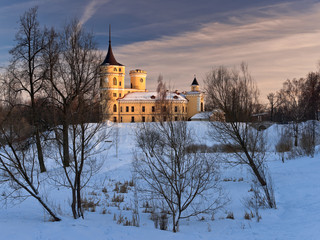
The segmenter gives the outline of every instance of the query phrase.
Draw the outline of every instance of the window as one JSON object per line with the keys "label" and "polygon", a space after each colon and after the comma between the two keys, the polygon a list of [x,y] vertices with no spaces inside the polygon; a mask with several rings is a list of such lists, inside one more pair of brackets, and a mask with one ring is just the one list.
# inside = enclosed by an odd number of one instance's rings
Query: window
{"label": "window", "polygon": [[176,113],[178,111],[178,107],[176,105],[174,109],[175,111]]}
{"label": "window", "polygon": [[122,81],[119,81],[119,85],[120,87],[122,83],[120,82]]}
{"label": "window", "polygon": [[131,107],[131,112],[134,112],[134,106]]}
{"label": "window", "polygon": [[182,112],[184,112],[184,105],[182,108]]}
{"label": "window", "polygon": [[164,123],[166,120],[167,120],[165,115],[163,118]]}
{"label": "window", "polygon": [[126,106],[126,112],[129,112],[129,108],[130,107]]}
{"label": "window", "polygon": [[201,102],[201,111],[204,111],[203,102]]}
{"label": "window", "polygon": [[123,122],[123,118],[121,116],[120,118],[120,122]]}
{"label": "window", "polygon": [[113,93],[113,97],[117,97],[117,94],[115,93]]}
{"label": "window", "polygon": [[121,68],[119,68],[119,72],[121,72]]}
{"label": "window", "polygon": [[187,111],[187,106],[186,108],[186,113]]}
{"label": "window", "polygon": [[142,116],[142,122],[145,122],[145,116]]}
{"label": "window", "polygon": [[113,85],[117,85],[117,79],[115,78],[113,78]]}
{"label": "window", "polygon": [[117,70],[117,68],[114,68],[115,73]]}
{"label": "window", "polygon": [[162,110],[164,111],[162,112],[166,112],[166,106],[163,106]]}
{"label": "window", "polygon": [[114,122],[117,122],[117,117],[114,117]]}
{"label": "window", "polygon": [[152,116],[152,122],[155,122],[155,118],[156,117]]}
{"label": "window", "polygon": [[143,83],[143,78],[142,79],[141,77],[140,82]]}
{"label": "window", "polygon": [[133,115],[131,118],[131,122],[135,122],[134,117]]}
{"label": "window", "polygon": [[142,106],[142,112],[145,112],[145,106]]}
{"label": "window", "polygon": [[119,97],[123,96],[121,95],[123,94],[119,93]]}
{"label": "window", "polygon": [[123,107],[121,106],[120,108],[120,112],[123,112]]}
{"label": "window", "polygon": [[117,105],[115,103],[113,107],[113,112],[117,112]]}
{"label": "window", "polygon": [[152,112],[155,112],[155,106],[152,106]]}
{"label": "window", "polygon": [[176,115],[175,117],[175,121],[178,121],[178,117]]}

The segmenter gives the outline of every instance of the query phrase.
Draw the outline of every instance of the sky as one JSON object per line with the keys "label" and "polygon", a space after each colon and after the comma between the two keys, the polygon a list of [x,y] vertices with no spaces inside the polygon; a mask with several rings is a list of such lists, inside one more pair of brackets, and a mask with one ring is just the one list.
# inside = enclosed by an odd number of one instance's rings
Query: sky
{"label": "sky", "polygon": [[275,0],[200,0],[194,1],[186,0],[33,0],[0,0],[0,66],[6,66],[10,60],[9,50],[15,45],[14,38],[18,28],[18,21],[20,16],[31,7],[38,6],[39,21],[42,26],[53,26],[59,29],[70,20],[77,18],[87,30],[93,32],[98,48],[106,54],[108,38],[108,25],[111,24],[112,32],[112,47],[116,60],[126,66],[126,83],[129,83],[129,71],[138,68],[147,71],[147,88],[153,91],[156,87],[158,77],[160,73],[170,87],[181,91],[189,89],[195,74],[203,90],[205,75],[214,68],[223,65],[227,67],[238,67],[243,60],[248,64],[250,73],[256,81],[261,93],[261,101],[266,102],[267,93],[278,91],[286,79],[305,77],[307,73],[319,69],[320,51],[320,1],[310,0],[289,1]]}

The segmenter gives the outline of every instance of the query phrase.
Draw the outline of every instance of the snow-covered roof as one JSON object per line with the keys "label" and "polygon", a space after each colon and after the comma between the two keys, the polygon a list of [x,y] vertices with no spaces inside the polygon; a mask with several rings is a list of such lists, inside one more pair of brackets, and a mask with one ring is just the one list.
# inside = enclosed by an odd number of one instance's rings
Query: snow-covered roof
{"label": "snow-covered roof", "polygon": [[184,94],[186,95],[198,95],[202,93],[198,91],[197,91],[189,91]]}
{"label": "snow-covered roof", "polygon": [[212,112],[200,112],[191,117],[191,120],[200,119],[204,119],[202,120],[208,119],[209,119],[209,118],[212,114]]}
{"label": "snow-covered roof", "polygon": [[[158,93],[156,92],[132,92],[134,93],[129,93],[124,96],[123,98],[119,99],[119,101],[154,101],[159,99],[158,97]],[[183,96],[180,95],[176,93],[168,92],[166,95],[166,100],[175,101],[187,101],[187,99]]]}

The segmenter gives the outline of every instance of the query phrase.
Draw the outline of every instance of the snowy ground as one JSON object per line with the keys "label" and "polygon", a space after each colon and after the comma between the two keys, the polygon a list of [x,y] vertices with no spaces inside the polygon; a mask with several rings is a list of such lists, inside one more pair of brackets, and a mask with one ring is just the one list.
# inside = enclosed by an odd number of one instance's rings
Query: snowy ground
{"label": "snowy ground", "polygon": [[[222,173],[223,185],[231,200],[229,204],[215,215],[214,220],[209,216],[204,216],[204,219],[194,218],[182,221],[180,225],[180,232],[176,233],[155,229],[149,213],[143,213],[144,207],[140,207],[140,227],[127,227],[114,221],[114,213],[117,219],[120,214],[128,219],[132,217],[131,209],[133,205],[133,195],[132,188],[126,193],[122,194],[126,199],[117,207],[111,200],[114,194],[115,182],[131,181],[131,166],[132,154],[135,150],[134,140],[136,124],[119,124],[119,134],[118,157],[116,151],[116,146],[112,146],[108,152],[99,157],[107,159],[100,172],[93,180],[86,192],[86,198],[100,203],[95,212],[87,211],[84,219],[73,220],[70,208],[70,193],[64,189],[58,189],[51,186],[45,186],[48,197],[52,204],[62,217],[62,222],[51,222],[39,204],[31,198],[18,205],[8,205],[0,208],[0,239],[84,239],[151,239],[155,240],[160,239],[190,240],[197,239],[253,239],[266,240],[277,239],[281,240],[288,239],[305,239],[312,240],[320,239],[320,153],[316,154],[314,158],[302,157],[286,161],[282,163],[277,155],[270,153],[269,158],[269,168],[274,181],[277,206],[276,210],[271,209],[259,210],[262,218],[258,224],[255,218],[248,220],[244,219],[245,208],[242,203],[244,197],[248,196],[250,187],[250,178],[245,167],[241,166],[230,168],[222,167]],[[214,144],[207,136],[206,123],[202,122],[191,122],[189,123],[200,140],[208,145]],[[271,151],[278,139],[278,127],[272,126],[268,131],[269,148]],[[226,219],[227,212],[233,212],[235,220]]]}

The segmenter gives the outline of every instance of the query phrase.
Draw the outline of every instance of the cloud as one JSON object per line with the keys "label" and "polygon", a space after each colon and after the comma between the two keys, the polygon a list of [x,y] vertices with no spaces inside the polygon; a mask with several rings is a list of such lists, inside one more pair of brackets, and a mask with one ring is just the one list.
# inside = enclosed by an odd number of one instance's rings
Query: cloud
{"label": "cloud", "polygon": [[85,8],[84,13],[82,15],[80,19],[80,24],[82,25],[86,23],[89,19],[91,19],[99,8],[100,7],[104,4],[108,2],[109,1],[103,0],[92,0]]}
{"label": "cloud", "polygon": [[251,13],[247,11],[242,17],[241,14],[229,16],[228,21],[207,23],[197,30],[182,33],[175,36],[166,36],[159,39],[134,43],[115,48],[114,52],[118,61],[126,65],[127,69],[142,68],[148,72],[148,89],[155,88],[158,75],[163,74],[165,80],[169,81],[173,88],[187,91],[195,73],[201,82],[207,72],[214,67],[221,65],[232,66],[238,65],[242,61],[248,62],[252,75],[256,80],[265,102],[267,93],[276,91],[281,88],[283,82],[288,78],[303,77],[309,72],[316,69],[317,62],[320,58],[320,27],[319,23],[320,17],[320,3],[315,3],[306,8],[296,10],[296,5],[284,4],[265,7],[260,11],[264,14],[255,11]]}

